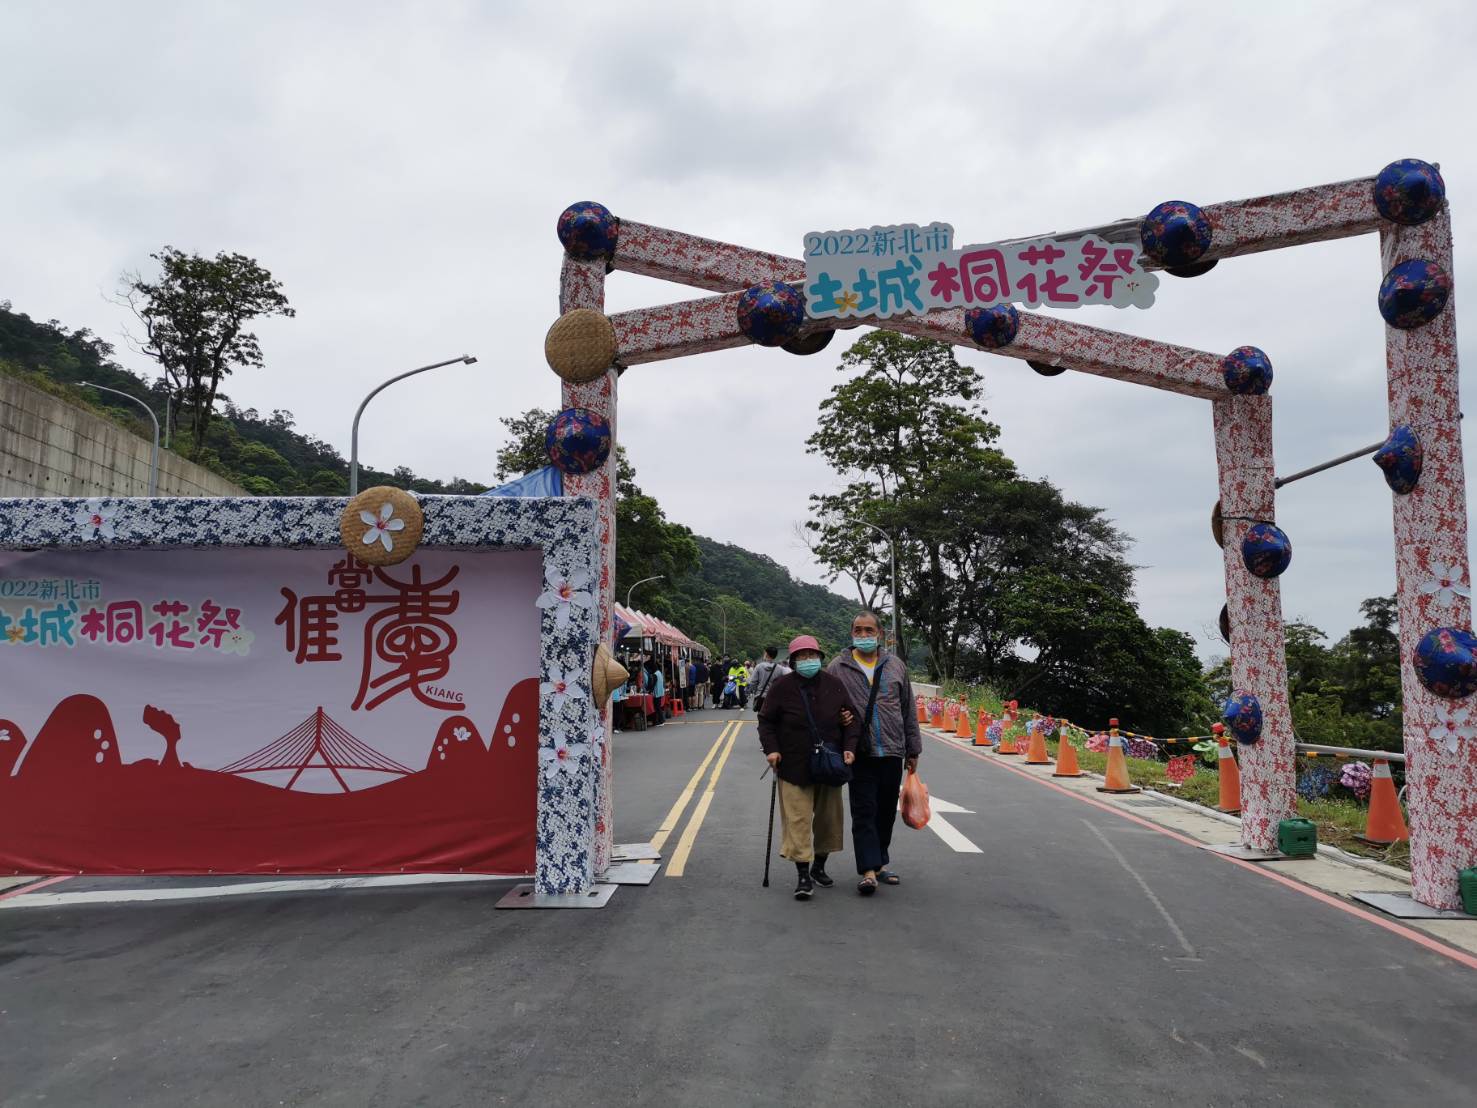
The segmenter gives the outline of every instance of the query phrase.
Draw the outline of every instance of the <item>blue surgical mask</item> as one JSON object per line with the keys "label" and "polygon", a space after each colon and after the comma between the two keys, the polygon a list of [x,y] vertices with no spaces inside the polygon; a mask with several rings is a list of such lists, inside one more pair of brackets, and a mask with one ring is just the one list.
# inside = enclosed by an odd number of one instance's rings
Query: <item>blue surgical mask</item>
{"label": "blue surgical mask", "polygon": [[870,653],[875,651],[878,647],[878,639],[875,637],[854,637],[852,645],[855,649],[865,653]]}
{"label": "blue surgical mask", "polygon": [[806,659],[795,662],[795,669],[803,678],[812,678],[820,672],[822,664],[819,659]]}

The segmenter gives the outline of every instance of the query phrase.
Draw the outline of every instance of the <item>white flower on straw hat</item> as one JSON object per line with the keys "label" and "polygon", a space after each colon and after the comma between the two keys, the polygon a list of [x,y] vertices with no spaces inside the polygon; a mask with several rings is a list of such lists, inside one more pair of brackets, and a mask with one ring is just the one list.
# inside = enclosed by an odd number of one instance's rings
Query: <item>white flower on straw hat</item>
{"label": "white flower on straw hat", "polygon": [[368,511],[359,512],[361,521],[368,527],[361,540],[365,546],[371,546],[378,541],[387,553],[393,553],[393,532],[398,532],[404,529],[405,521],[394,517],[394,504],[387,500],[381,507],[377,515]]}

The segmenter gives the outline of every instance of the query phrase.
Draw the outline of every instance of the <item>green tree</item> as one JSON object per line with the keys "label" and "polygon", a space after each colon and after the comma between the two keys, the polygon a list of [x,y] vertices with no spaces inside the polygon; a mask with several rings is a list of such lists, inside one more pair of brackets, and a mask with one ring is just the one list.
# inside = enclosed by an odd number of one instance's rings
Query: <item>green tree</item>
{"label": "green tree", "polygon": [[222,379],[238,368],[260,367],[264,362],[256,335],[245,328],[256,318],[295,315],[277,280],[253,259],[240,254],[221,252],[211,259],[167,246],[151,257],[160,264],[160,276],[151,282],[135,272],[123,276],[122,298],[145,329],[141,352],[158,362],[177,404],[175,415],[188,415],[193,445],[190,456],[198,456],[202,450]]}

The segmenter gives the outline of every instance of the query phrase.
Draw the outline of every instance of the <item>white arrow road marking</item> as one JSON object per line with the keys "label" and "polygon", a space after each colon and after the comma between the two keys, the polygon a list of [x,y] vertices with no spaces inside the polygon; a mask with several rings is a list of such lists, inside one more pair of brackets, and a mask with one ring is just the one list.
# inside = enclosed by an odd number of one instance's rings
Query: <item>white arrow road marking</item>
{"label": "white arrow road marking", "polygon": [[972,811],[932,795],[929,799],[931,815],[927,828],[937,834],[943,842],[956,852],[965,853],[982,853],[982,850],[942,817],[942,813],[959,814],[974,814]]}

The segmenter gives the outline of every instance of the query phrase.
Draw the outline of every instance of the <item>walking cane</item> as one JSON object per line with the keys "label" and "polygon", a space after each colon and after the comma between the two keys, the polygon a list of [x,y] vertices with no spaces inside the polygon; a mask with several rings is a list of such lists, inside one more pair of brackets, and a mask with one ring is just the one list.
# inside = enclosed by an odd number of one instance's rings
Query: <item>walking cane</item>
{"label": "walking cane", "polygon": [[770,884],[770,862],[771,858],[774,816],[777,788],[777,774],[772,783],[767,836],[764,875],[762,884],[764,888],[768,888]]}

